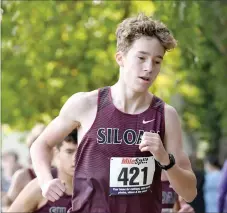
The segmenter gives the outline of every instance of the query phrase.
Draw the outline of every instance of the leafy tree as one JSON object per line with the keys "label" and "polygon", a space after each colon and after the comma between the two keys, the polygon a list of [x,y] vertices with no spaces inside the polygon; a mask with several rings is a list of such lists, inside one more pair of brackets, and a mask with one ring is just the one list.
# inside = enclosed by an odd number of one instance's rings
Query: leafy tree
{"label": "leafy tree", "polygon": [[140,2],[120,1],[116,2],[82,1],[29,1],[3,1],[3,7],[4,11],[2,40],[3,40],[3,77],[2,116],[2,122],[20,130],[29,128],[36,122],[48,122],[57,115],[61,107],[68,98],[73,94],[79,91],[86,91],[113,84],[117,80],[118,74],[118,67],[114,58],[116,42],[115,35],[115,30],[118,23],[125,18],[142,10],[148,13],[154,11],[154,6],[152,2]]}
{"label": "leafy tree", "polygon": [[[177,91],[183,95],[184,103],[183,114],[185,129],[189,132],[195,132],[199,133],[199,138],[204,139],[209,141],[211,151],[218,151],[220,139],[226,134],[227,118],[226,108],[227,108],[226,94],[227,90],[226,78],[227,54],[227,27],[226,29],[227,18],[225,14],[227,13],[227,3],[223,1],[214,1],[210,2],[202,1],[182,1],[178,2],[156,2],[157,9],[155,14],[169,25],[176,36],[178,40],[181,53],[180,71],[185,74],[185,78],[181,79],[187,84],[194,85],[197,91],[197,96],[192,97],[187,95],[190,93],[182,94],[181,90]],[[193,127],[193,120],[198,124]]]}
{"label": "leafy tree", "polygon": [[4,14],[2,24],[2,46],[3,50],[2,59],[2,123],[7,123],[13,128],[24,130],[30,128],[37,122],[48,122],[57,115],[64,102],[73,94],[80,91],[87,91],[115,83],[118,76],[118,67],[115,61],[114,56],[116,47],[115,30],[119,22],[130,15],[134,15],[142,11],[149,15],[153,15],[168,25],[177,39],[179,44],[177,49],[167,54],[159,76],[151,90],[168,102],[177,106],[173,94],[180,96],[182,103],[179,111],[183,119],[184,129],[191,134],[197,133],[200,138],[210,141],[211,149],[217,150],[218,142],[222,136],[226,134],[227,114],[227,99],[225,98],[227,90],[226,77],[227,54],[226,27],[227,20],[225,15],[227,11],[226,2],[214,1],[208,4],[204,1],[116,1],[112,2],[104,1],[3,1]]}

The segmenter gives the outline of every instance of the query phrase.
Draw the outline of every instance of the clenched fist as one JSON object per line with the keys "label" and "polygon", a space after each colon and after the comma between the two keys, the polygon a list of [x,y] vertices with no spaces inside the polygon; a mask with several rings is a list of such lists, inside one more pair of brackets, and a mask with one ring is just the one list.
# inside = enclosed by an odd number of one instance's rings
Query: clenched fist
{"label": "clenched fist", "polygon": [[159,134],[150,132],[144,132],[143,136],[142,137],[141,144],[140,142],[139,148],[141,152],[148,151],[154,156],[155,160],[159,162],[162,165],[168,165],[169,163],[169,158],[168,154],[165,149],[162,142],[160,137]]}
{"label": "clenched fist", "polygon": [[64,193],[66,189],[64,184],[60,179],[56,178],[57,179],[54,179],[42,185],[41,188],[43,197],[44,197],[53,202],[54,202],[60,198]]}

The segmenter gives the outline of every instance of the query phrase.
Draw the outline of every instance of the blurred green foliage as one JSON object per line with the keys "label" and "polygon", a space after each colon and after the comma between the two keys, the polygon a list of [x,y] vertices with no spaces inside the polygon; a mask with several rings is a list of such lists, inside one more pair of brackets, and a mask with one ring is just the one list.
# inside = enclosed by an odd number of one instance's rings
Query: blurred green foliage
{"label": "blurred green foliage", "polygon": [[[190,87],[184,95],[183,119],[186,132],[192,132],[196,130],[200,139],[204,139],[209,141],[211,151],[218,151],[220,139],[227,135],[227,69],[226,71],[227,63],[227,1],[185,1],[167,2],[157,1],[155,3],[158,9],[156,15],[169,26],[178,40],[179,47],[181,51],[181,64],[180,66],[181,72],[185,73],[184,83],[193,85],[197,94],[194,97],[189,95]],[[194,126],[196,120],[199,122],[197,126]]]}
{"label": "blurred green foliage", "polygon": [[118,67],[114,58],[116,43],[115,30],[119,22],[130,15],[134,15],[140,12],[144,12],[161,20],[169,26],[178,41],[178,48],[167,54],[160,75],[151,90],[165,100],[174,105],[178,105],[171,99],[174,95],[178,95],[180,102],[179,112],[183,120],[183,128],[190,134],[198,133],[199,137],[210,142],[210,149],[217,149],[219,140],[227,133],[227,77],[226,73],[227,61],[227,15],[227,3],[223,1],[214,1],[210,2],[202,1],[111,1],[20,1],[2,1],[4,11],[2,27],[2,123],[7,123],[13,128],[21,130],[29,129],[37,122],[43,122],[47,123],[57,115],[64,102],[73,94],[80,91],[87,91],[115,83],[118,77]]}

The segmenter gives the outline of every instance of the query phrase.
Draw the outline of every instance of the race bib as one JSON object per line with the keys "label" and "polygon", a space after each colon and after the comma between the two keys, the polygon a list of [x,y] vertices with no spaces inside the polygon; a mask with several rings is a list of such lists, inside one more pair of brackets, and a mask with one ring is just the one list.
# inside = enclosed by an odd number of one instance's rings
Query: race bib
{"label": "race bib", "polygon": [[151,185],[153,181],[153,178],[155,170],[155,161],[153,156],[149,156],[151,157],[138,157],[132,158],[126,157],[122,158],[118,157],[112,157],[110,160],[110,196],[113,195],[128,195],[139,194],[147,192]]}

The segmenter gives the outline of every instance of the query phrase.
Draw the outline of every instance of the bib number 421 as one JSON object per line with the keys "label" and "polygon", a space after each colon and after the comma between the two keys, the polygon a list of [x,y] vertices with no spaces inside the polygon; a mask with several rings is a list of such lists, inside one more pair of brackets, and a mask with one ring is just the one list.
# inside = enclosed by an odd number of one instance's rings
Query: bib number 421
{"label": "bib number 421", "polygon": [[[127,167],[123,167],[118,177],[118,180],[119,182],[122,181],[124,186],[128,185],[133,186],[139,185],[141,183],[137,182],[136,183],[136,179],[140,174],[142,171],[143,175],[143,185],[146,185],[147,183],[147,177],[148,167],[145,167],[141,169],[137,167],[133,167],[129,168]],[[131,178],[129,178],[129,174],[131,174]]]}
{"label": "bib number 421", "polygon": [[148,156],[150,157],[132,157],[134,158],[126,157],[123,158],[119,157],[112,157],[110,161],[110,185],[109,190],[110,196],[117,195],[130,195],[146,193],[148,191],[152,184],[155,171],[155,161],[153,156]]}

